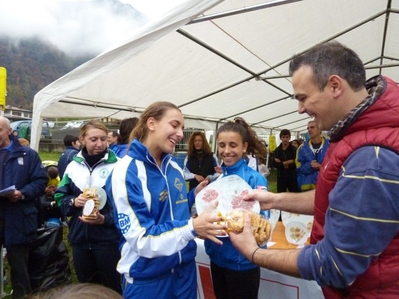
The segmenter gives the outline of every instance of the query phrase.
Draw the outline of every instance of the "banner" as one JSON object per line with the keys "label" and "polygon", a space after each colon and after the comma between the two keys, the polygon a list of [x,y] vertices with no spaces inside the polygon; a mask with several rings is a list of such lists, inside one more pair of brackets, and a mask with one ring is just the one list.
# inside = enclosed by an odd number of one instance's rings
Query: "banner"
{"label": "banner", "polygon": [[7,73],[5,68],[4,67],[0,67],[0,105],[2,110],[6,109],[5,108],[6,102],[6,81]]}
{"label": "banner", "polygon": [[275,150],[277,146],[276,142],[276,138],[275,135],[271,135],[273,134],[269,135],[269,150],[270,154],[271,152],[275,152],[273,151]]}

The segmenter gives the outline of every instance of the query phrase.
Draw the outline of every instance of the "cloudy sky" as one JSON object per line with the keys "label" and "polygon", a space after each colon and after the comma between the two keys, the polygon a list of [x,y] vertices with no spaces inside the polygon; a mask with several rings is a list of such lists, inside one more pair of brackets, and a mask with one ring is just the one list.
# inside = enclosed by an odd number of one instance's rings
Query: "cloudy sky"
{"label": "cloudy sky", "polygon": [[164,13],[180,3],[184,2],[184,0],[120,0],[120,2],[125,3],[127,3],[131,5],[135,8],[148,16],[152,18],[155,18],[160,16]]}
{"label": "cloudy sky", "polygon": [[157,18],[184,0],[119,0],[124,4],[129,4],[144,15],[135,15],[122,13],[118,7],[113,1],[103,0],[0,0],[0,35],[6,35],[12,37],[22,38],[38,36],[56,46],[70,55],[87,54],[98,54],[114,45],[124,41],[139,27],[152,19]]}

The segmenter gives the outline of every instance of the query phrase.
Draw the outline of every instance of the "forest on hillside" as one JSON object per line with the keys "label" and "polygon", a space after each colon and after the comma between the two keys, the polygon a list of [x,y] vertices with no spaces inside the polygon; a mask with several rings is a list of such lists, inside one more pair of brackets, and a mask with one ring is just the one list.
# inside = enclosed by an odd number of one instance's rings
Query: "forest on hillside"
{"label": "forest on hillside", "polygon": [[26,109],[32,109],[34,95],[44,87],[93,57],[89,56],[77,57],[69,57],[64,53],[55,47],[37,38],[32,38],[20,40],[15,40],[4,36],[0,38],[0,66],[6,68],[7,72],[7,105],[15,106]]}

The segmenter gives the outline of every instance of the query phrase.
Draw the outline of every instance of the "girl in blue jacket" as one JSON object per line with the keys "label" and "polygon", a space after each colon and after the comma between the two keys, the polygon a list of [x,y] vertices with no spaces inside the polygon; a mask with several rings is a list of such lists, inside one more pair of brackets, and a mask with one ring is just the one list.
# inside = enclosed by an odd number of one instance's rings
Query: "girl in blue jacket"
{"label": "girl in blue jacket", "polygon": [[[177,298],[193,299],[197,298],[197,286],[195,257],[196,253],[196,243],[193,239],[198,235],[204,238],[210,238],[218,244],[223,243],[214,236],[224,227],[213,222],[222,221],[222,219],[211,212],[203,213],[195,219],[190,218],[190,210],[195,198],[196,188],[187,194],[183,173],[172,153],[176,145],[183,137],[184,119],[180,110],[170,102],[157,102],[149,106],[142,114],[130,137],[132,141],[127,153],[117,164],[107,181],[106,190],[113,203],[117,227],[122,234],[122,238],[120,246],[121,256],[117,269],[123,275],[122,286],[124,298],[144,299],[155,298]],[[198,191],[206,185],[206,181],[197,187]]]}
{"label": "girl in blue jacket", "polygon": [[[232,299],[236,298],[257,299],[260,280],[260,268],[248,260],[234,247],[229,238],[224,238],[222,247],[206,240],[205,245],[206,252],[209,256],[211,261],[211,270],[213,287],[217,299],[223,299],[227,298]],[[261,174],[247,165],[246,158],[248,153],[263,153],[265,148],[261,140],[257,138],[256,134],[242,118],[237,118],[232,122],[228,122],[220,127],[217,134],[218,144],[218,150],[220,157],[223,161],[222,168],[222,176],[237,175],[243,179],[254,189],[267,189],[268,186],[266,178]]]}

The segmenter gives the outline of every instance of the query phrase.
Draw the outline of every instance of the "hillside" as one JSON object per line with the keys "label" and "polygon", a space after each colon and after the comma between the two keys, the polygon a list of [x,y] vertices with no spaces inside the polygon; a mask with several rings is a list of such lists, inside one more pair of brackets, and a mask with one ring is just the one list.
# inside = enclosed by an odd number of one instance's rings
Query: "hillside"
{"label": "hillside", "polygon": [[[8,28],[0,28],[0,66],[7,68],[7,105],[15,106],[27,109],[32,109],[34,95],[44,87],[103,51],[93,46],[100,40],[103,44],[103,31],[115,29],[111,24],[119,21],[121,28],[131,28],[128,30],[141,26],[147,22],[149,18],[128,4],[125,4],[117,0],[95,0],[91,1],[54,1],[49,11],[47,6],[42,6],[43,13],[47,11],[47,18],[58,20],[53,25],[56,30],[56,36],[62,36],[63,45],[58,44],[53,40],[51,45],[48,30],[33,30],[38,28],[34,22],[31,26],[18,23],[11,23]],[[73,24],[81,29],[78,30],[68,30],[66,24]],[[95,25],[97,31],[93,29],[92,23],[102,19],[101,25]],[[16,28],[24,28],[23,32],[16,36],[18,30],[12,30]],[[128,34],[132,31],[122,31]],[[60,24],[65,26],[55,27]],[[65,47],[66,42],[69,47]]]}
{"label": "hillside", "polygon": [[7,104],[28,109],[32,108],[34,95],[45,86],[64,75],[84,62],[92,58],[88,56],[82,57],[67,57],[64,53],[53,46],[46,43],[37,38],[26,39],[17,41],[5,36],[0,37],[0,66],[7,68]]}

